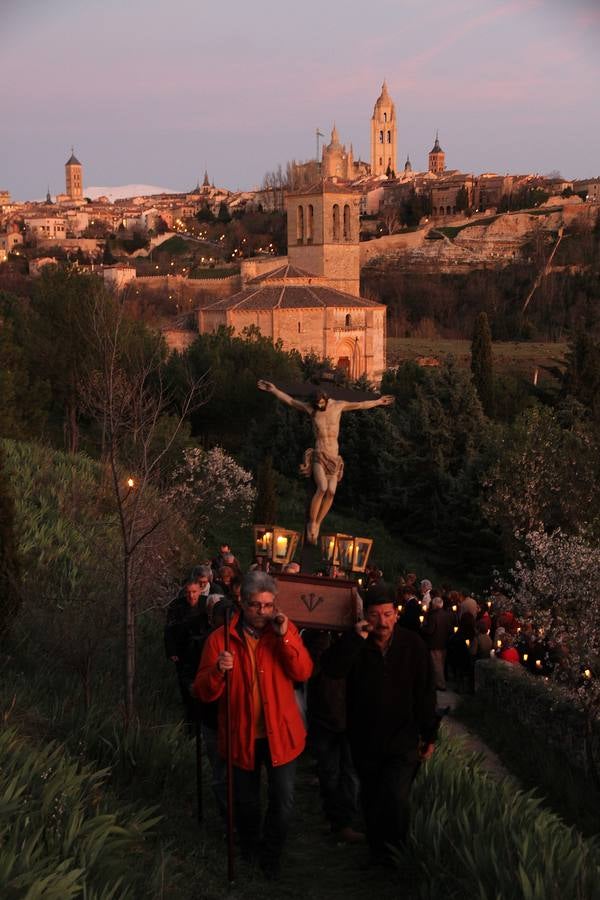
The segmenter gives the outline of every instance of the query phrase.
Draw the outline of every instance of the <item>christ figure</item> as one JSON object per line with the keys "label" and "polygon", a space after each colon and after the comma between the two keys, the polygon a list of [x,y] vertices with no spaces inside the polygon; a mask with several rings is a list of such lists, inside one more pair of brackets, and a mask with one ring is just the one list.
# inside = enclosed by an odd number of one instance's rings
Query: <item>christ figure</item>
{"label": "christ figure", "polygon": [[332,400],[321,388],[316,390],[311,403],[298,400],[278,388],[270,382],[260,379],[257,384],[258,388],[271,393],[284,403],[309,415],[312,420],[316,445],[305,452],[303,462],[300,467],[300,472],[308,478],[312,474],[316,489],[311,501],[306,532],[307,541],[312,544],[317,544],[320,527],[332,504],[337,486],[343,475],[344,463],[339,453],[338,439],[342,412],[369,409],[381,406],[388,406],[394,403],[394,396],[385,395],[373,400],[359,401]]}

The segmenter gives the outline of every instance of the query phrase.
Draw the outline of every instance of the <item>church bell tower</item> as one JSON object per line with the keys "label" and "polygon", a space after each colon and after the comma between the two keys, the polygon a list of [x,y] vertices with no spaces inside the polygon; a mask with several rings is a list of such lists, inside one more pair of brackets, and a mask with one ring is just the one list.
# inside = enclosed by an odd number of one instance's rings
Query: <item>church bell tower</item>
{"label": "church bell tower", "polygon": [[358,194],[332,181],[325,180],[308,188],[288,194],[286,198],[288,245],[288,257],[290,265],[325,279],[336,289],[356,296],[360,296],[359,217],[360,198]]}
{"label": "church bell tower", "polygon": [[371,174],[376,176],[381,175],[395,176],[396,170],[397,148],[397,139],[395,106],[389,95],[386,81],[383,81],[381,93],[375,104],[373,115],[371,121]]}

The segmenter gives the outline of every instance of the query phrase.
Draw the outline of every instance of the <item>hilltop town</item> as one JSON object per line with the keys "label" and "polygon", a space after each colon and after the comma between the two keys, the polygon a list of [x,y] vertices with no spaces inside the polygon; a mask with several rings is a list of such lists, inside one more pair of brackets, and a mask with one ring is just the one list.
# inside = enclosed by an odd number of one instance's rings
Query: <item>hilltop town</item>
{"label": "hilltop town", "polygon": [[[370,163],[355,157],[353,147],[342,143],[336,126],[320,148],[317,129],[317,157],[267,174],[260,189],[238,192],[215,186],[207,175],[188,191],[116,198],[87,196],[83,165],[73,150],[65,164],[65,191],[41,201],[13,202],[7,191],[0,191],[0,275],[20,274],[35,277],[48,265],[76,265],[84,271],[97,271],[114,290],[125,290],[153,311],[171,345],[180,349],[199,331],[225,324],[239,330],[253,324],[288,348],[330,356],[353,375],[378,379],[385,367],[384,325],[376,299],[361,300],[360,277],[376,285],[376,275],[389,267],[401,273],[454,273],[501,267],[530,259],[532,242],[541,239],[551,257],[570,228],[592,229],[597,221],[600,198],[600,177],[571,181],[556,175],[471,173],[448,167],[438,133],[429,152],[426,172],[414,169],[409,158],[398,168],[400,138],[395,105],[384,81],[369,124]],[[258,314],[266,301],[262,294],[249,301],[247,293],[268,278],[269,289],[285,287],[290,295],[317,282],[340,293],[327,299],[332,325],[322,313],[324,300],[307,291],[293,299],[294,314],[286,323]],[[346,329],[337,343],[328,336],[329,326]],[[366,313],[378,306],[375,325]]]}

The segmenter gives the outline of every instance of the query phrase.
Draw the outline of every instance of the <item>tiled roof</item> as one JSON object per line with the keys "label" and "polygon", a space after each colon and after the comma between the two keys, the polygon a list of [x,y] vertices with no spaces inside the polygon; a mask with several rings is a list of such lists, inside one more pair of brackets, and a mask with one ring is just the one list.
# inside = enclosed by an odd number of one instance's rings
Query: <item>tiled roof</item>
{"label": "tiled roof", "polygon": [[314,278],[313,274],[294,266],[285,264],[265,273],[257,275],[253,278],[248,280],[248,284],[252,285],[262,283],[266,281],[278,281],[287,278]]}
{"label": "tiled roof", "polygon": [[72,153],[69,159],[66,164],[67,165],[76,165],[80,166],[81,164],[77,158],[75,156],[73,152]]}
{"label": "tiled roof", "polygon": [[248,287],[228,298],[221,299],[203,307],[205,311],[291,309],[329,308],[384,309],[383,305],[373,301],[320,285],[283,285]]}
{"label": "tiled roof", "polygon": [[329,193],[357,193],[353,187],[351,182],[347,182],[341,183],[330,180],[321,180],[303,188],[288,192],[287,196],[299,196]]}

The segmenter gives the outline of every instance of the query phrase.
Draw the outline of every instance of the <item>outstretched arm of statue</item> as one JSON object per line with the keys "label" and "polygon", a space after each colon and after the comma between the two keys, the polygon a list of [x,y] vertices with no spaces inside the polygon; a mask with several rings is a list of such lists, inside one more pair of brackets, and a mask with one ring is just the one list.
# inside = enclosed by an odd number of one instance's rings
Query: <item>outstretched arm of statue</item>
{"label": "outstretched arm of statue", "polygon": [[271,393],[281,401],[295,409],[311,414],[311,408],[309,405],[298,400],[277,388],[273,383],[262,379],[257,382],[257,387],[261,390]]}
{"label": "outstretched arm of statue", "polygon": [[342,411],[361,410],[369,409],[382,406],[390,406],[394,404],[395,400],[394,395],[384,395],[379,398],[374,400],[350,402],[345,402]]}

